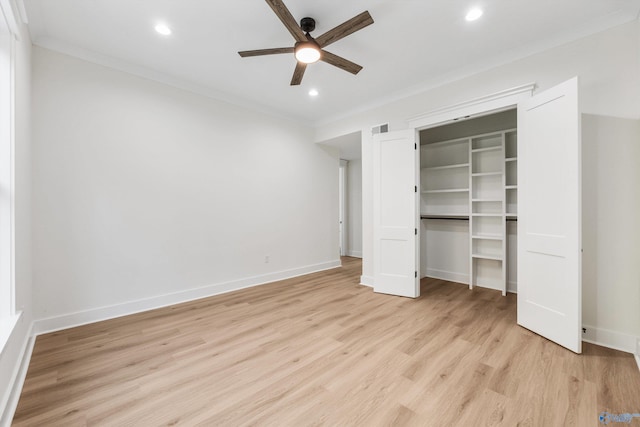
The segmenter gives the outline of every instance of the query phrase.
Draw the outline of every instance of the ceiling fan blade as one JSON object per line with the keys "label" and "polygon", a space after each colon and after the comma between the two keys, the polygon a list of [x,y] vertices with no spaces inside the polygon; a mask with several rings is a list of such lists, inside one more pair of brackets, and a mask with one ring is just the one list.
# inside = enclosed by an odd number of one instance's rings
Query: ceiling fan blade
{"label": "ceiling fan blade", "polygon": [[307,66],[307,64],[299,62],[298,61],[290,84],[291,85],[300,85],[301,82],[305,71]]}
{"label": "ceiling fan blade", "polygon": [[327,46],[365,27],[374,23],[372,18],[368,11],[362,13],[349,20],[326,32],[314,40],[322,47]]}
{"label": "ceiling fan blade", "polygon": [[304,33],[285,5],[281,0],[266,0],[266,1],[278,17],[294,38],[296,41],[301,42],[306,41],[307,39]]}
{"label": "ceiling fan blade", "polygon": [[279,54],[294,53],[294,47],[287,47],[285,48],[276,48],[266,49],[254,50],[242,51],[237,53],[242,57],[247,57],[267,55],[275,54]]}
{"label": "ceiling fan blade", "polygon": [[342,69],[355,75],[360,71],[361,71],[363,67],[339,56],[331,53],[325,50],[322,50],[321,60]]}

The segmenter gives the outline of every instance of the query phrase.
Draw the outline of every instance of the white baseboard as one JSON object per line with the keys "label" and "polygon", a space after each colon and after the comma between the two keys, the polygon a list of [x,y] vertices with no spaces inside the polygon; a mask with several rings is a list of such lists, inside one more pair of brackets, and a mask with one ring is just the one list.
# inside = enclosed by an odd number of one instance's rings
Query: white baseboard
{"label": "white baseboard", "polygon": [[[443,270],[433,269],[422,267],[421,271],[427,273],[422,277],[427,277],[459,283],[468,285],[469,281],[469,275],[463,273],[451,272]],[[517,282],[513,281],[509,281],[507,284],[507,292],[517,294]],[[485,284],[477,284],[476,286],[489,289],[500,290],[499,288],[491,285]]]}
{"label": "white baseboard", "polygon": [[499,286],[493,283],[485,283],[479,282],[481,283],[476,283],[475,282],[474,287],[488,289],[496,291],[502,291],[502,288]]}
{"label": "white baseboard", "polygon": [[373,277],[369,276],[366,276],[362,275],[360,279],[360,284],[366,286],[373,288],[374,286],[374,281]]}
{"label": "white baseboard", "polygon": [[426,273],[426,277],[429,277],[437,279],[466,284],[470,283],[468,274],[463,274],[455,272],[451,272],[443,270],[424,268],[421,270]]}
{"label": "white baseboard", "polygon": [[349,250],[351,251],[347,251],[347,256],[351,257],[362,258],[363,256],[362,251],[353,251]]}
{"label": "white baseboard", "polygon": [[587,331],[582,333],[583,341],[594,344],[629,353],[634,354],[637,360],[639,356],[637,355],[636,342],[639,338],[632,335],[600,328],[596,328],[588,325],[582,325]]}
{"label": "white baseboard", "polygon": [[635,359],[638,367],[640,371],[640,337],[637,337],[636,340],[636,346],[634,356]]}
{"label": "white baseboard", "polygon": [[0,407],[0,426],[5,427],[10,427],[16,410],[27,373],[34,345],[35,341],[35,335],[33,335],[33,323],[31,323],[20,352],[19,363],[14,369],[11,381],[9,385],[9,391],[8,395],[3,403],[3,407]]}
{"label": "white baseboard", "polygon": [[34,334],[38,335],[78,326],[155,309],[217,295],[251,287],[257,286],[312,273],[340,267],[341,263],[339,259],[333,261],[257,276],[242,279],[228,282],[215,284],[179,292],[98,308],[36,320],[34,324]]}

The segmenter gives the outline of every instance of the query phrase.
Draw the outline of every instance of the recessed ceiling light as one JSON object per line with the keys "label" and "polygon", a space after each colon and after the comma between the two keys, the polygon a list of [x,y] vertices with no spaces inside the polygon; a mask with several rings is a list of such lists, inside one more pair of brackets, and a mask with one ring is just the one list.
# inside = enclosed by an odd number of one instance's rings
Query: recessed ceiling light
{"label": "recessed ceiling light", "polygon": [[157,31],[159,34],[167,36],[171,34],[172,32],[170,28],[165,24],[160,23],[155,26],[156,33]]}
{"label": "recessed ceiling light", "polygon": [[472,8],[467,14],[465,18],[468,21],[474,21],[478,19],[483,15],[483,11],[481,9],[477,8]]}
{"label": "recessed ceiling light", "polygon": [[310,95],[308,96],[315,97],[319,95],[319,94],[318,90],[314,89],[310,89],[312,90],[309,90],[308,94]]}

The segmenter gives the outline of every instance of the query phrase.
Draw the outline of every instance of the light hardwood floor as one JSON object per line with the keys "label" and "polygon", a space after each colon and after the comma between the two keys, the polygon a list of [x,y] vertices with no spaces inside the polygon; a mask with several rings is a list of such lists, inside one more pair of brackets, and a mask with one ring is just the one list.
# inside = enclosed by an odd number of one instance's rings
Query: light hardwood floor
{"label": "light hardwood floor", "polygon": [[471,291],[464,285],[430,279],[422,280],[422,295],[418,300],[374,294],[370,288],[358,285],[361,266],[359,259],[344,258],[342,268],[50,334],[38,337],[13,425],[18,426],[148,426],[171,425],[380,426],[384,425],[449,426],[597,426],[601,411],[613,413],[640,412],[640,373],[631,355],[585,343],[583,356],[574,354],[516,325],[516,296],[480,289]]}

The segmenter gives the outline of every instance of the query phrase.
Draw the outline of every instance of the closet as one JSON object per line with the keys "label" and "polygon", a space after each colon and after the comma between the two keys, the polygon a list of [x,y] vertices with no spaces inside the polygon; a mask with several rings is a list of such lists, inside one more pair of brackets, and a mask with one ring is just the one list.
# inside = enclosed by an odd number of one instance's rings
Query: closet
{"label": "closet", "polygon": [[454,123],[420,131],[420,269],[422,277],[430,277],[468,284],[470,288],[477,286],[499,290],[504,294],[516,291],[517,238],[517,112],[515,109],[476,118],[459,120]]}
{"label": "closet", "polygon": [[575,77],[550,88],[535,90],[536,84],[527,84],[431,111],[407,120],[408,128],[372,135],[372,284],[375,292],[414,298],[421,296],[420,277],[429,276],[500,290],[503,294],[517,286],[517,323],[578,353],[581,349],[581,186],[579,79]]}

